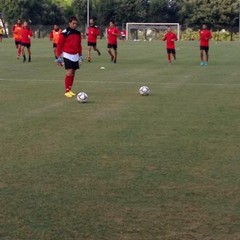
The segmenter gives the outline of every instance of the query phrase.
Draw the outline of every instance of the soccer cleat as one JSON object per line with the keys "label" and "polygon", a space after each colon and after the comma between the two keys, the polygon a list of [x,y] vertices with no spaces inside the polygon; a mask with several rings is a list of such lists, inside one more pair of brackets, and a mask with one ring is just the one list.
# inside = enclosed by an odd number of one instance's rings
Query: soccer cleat
{"label": "soccer cleat", "polygon": [[114,58],[114,56],[111,56],[111,62],[113,62]]}
{"label": "soccer cleat", "polygon": [[23,56],[23,62],[26,62],[26,56]]}
{"label": "soccer cleat", "polygon": [[29,57],[28,62],[31,62],[31,57]]}
{"label": "soccer cleat", "polygon": [[91,62],[91,58],[89,56],[88,61],[89,62]]}
{"label": "soccer cleat", "polygon": [[113,62],[116,64],[117,63],[117,59],[115,57]]}
{"label": "soccer cleat", "polygon": [[204,66],[208,66],[208,62],[206,62],[205,61]]}
{"label": "soccer cleat", "polygon": [[68,92],[73,96],[77,95],[73,92],[71,91],[70,91]]}
{"label": "soccer cleat", "polygon": [[200,64],[202,66],[204,66],[204,62],[202,60]]}
{"label": "soccer cleat", "polygon": [[72,96],[70,92],[66,92],[65,95],[66,97],[71,98]]}
{"label": "soccer cleat", "polygon": [[101,57],[101,52],[99,51],[97,51],[99,57],[100,55]]}

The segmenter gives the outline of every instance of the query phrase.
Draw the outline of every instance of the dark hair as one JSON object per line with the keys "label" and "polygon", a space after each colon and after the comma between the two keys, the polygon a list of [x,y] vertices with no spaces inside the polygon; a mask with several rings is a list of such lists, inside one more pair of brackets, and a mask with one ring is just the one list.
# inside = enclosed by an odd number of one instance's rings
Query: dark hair
{"label": "dark hair", "polygon": [[108,21],[111,22],[115,25],[115,21],[113,20]]}
{"label": "dark hair", "polygon": [[78,23],[78,20],[76,16],[73,16],[69,18],[69,23],[71,23],[73,21],[77,21]]}

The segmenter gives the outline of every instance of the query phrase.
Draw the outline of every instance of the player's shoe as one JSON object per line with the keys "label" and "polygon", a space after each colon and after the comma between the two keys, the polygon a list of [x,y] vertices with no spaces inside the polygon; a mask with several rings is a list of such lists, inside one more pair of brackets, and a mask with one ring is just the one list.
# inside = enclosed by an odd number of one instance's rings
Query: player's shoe
{"label": "player's shoe", "polygon": [[204,66],[204,62],[202,60],[200,64],[202,66]]}
{"label": "player's shoe", "polygon": [[97,51],[99,57],[100,55],[101,57],[101,52],[99,51]]}
{"label": "player's shoe", "polygon": [[116,64],[117,63],[117,59],[115,57],[113,62]]}
{"label": "player's shoe", "polygon": [[111,62],[115,61],[114,60],[114,56],[111,56]]}
{"label": "player's shoe", "polygon": [[31,62],[31,57],[29,57],[28,62]]}
{"label": "player's shoe", "polygon": [[26,62],[26,56],[23,56],[23,62]]}
{"label": "player's shoe", "polygon": [[73,92],[71,91],[70,91],[67,93],[69,93],[73,96],[77,95]]}
{"label": "player's shoe", "polygon": [[72,96],[70,92],[66,92],[65,95],[66,97],[71,98]]}
{"label": "player's shoe", "polygon": [[91,58],[89,56],[88,61],[89,62],[91,62]]}
{"label": "player's shoe", "polygon": [[208,66],[208,62],[206,62],[205,61],[204,66]]}

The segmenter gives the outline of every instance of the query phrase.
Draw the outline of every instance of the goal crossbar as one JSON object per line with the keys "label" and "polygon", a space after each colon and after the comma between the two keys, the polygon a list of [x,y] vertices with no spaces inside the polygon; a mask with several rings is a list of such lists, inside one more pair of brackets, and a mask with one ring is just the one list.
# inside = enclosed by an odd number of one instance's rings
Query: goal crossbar
{"label": "goal crossbar", "polygon": [[130,22],[126,23],[126,38],[128,41],[129,37],[129,30],[131,25],[131,28],[136,27],[134,28],[141,29],[148,29],[150,25],[151,27],[158,26],[176,26],[177,28],[177,35],[179,40],[180,38],[180,24],[178,23],[141,23],[133,22]]}

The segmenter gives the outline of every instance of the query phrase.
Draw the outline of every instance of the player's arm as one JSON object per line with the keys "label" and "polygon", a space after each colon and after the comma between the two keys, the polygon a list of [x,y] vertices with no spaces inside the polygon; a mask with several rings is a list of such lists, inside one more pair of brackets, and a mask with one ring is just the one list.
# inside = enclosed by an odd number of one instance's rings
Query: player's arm
{"label": "player's arm", "polygon": [[164,41],[166,41],[166,33],[162,39]]}

